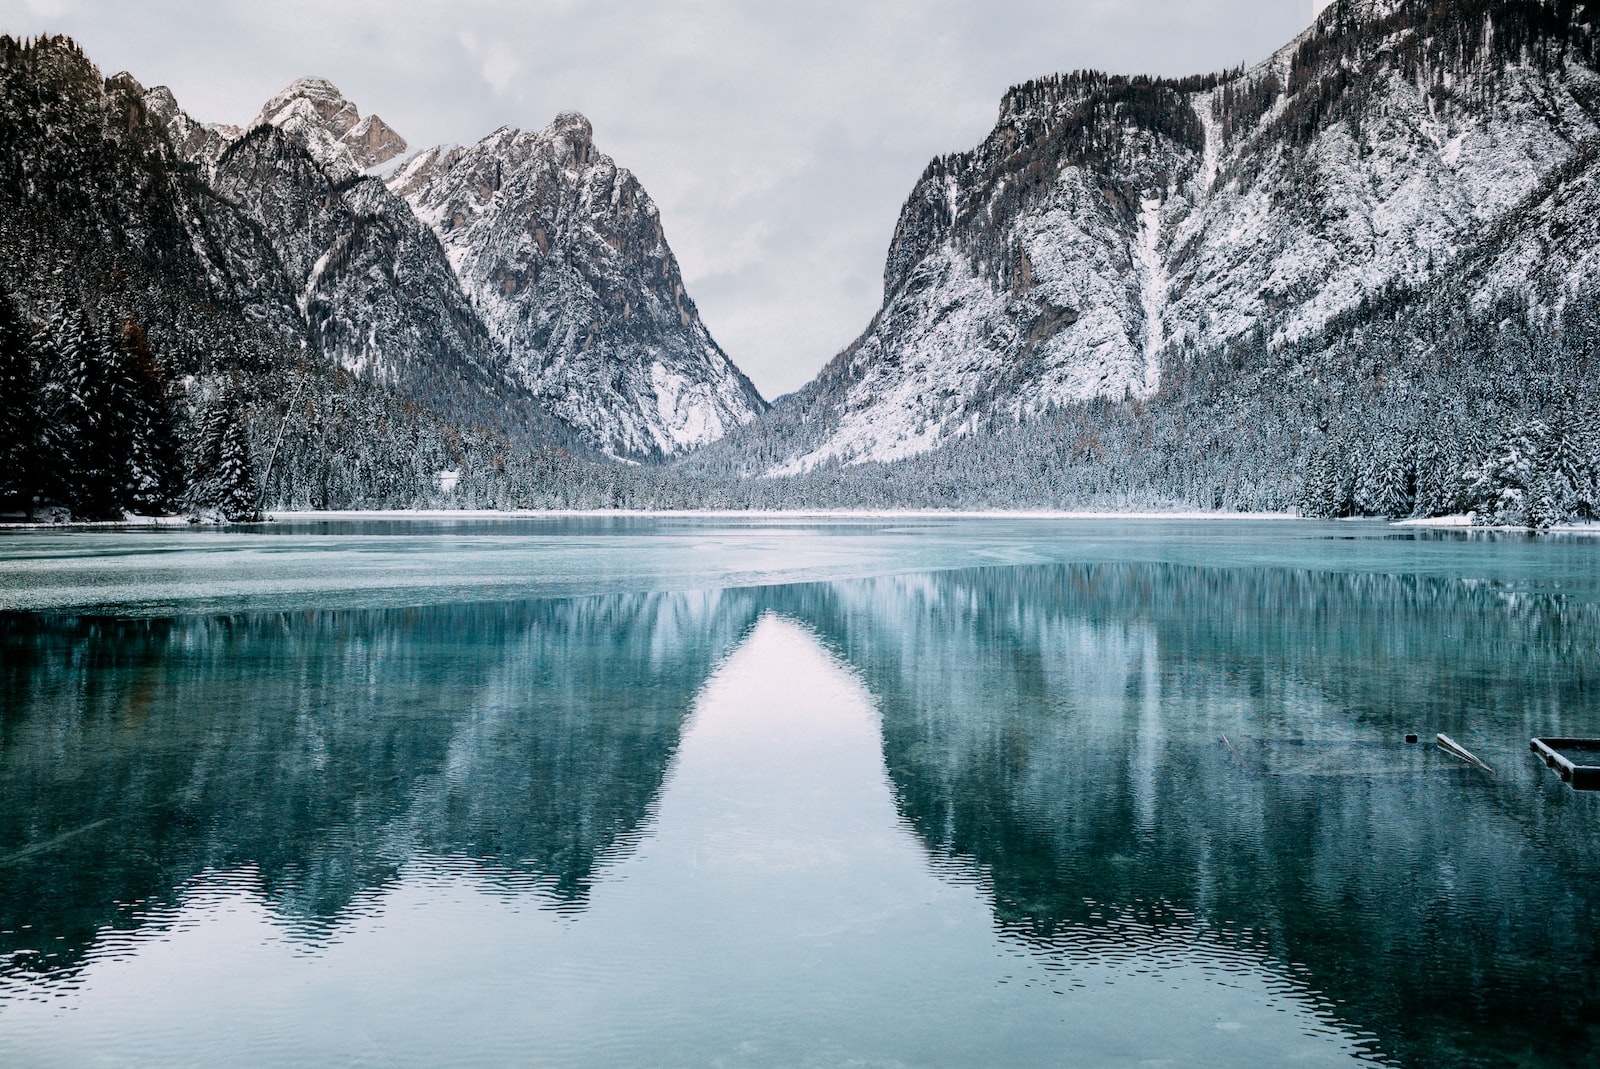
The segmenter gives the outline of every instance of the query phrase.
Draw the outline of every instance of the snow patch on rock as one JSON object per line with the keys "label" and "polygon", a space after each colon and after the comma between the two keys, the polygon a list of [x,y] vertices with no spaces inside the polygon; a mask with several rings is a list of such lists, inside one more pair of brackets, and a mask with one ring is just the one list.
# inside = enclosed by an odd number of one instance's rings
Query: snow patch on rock
{"label": "snow patch on rock", "polygon": [[508,373],[602,450],[618,457],[669,456],[712,441],[766,408],[755,389],[714,342],[686,293],[656,207],[632,174],[595,147],[588,119],[570,111],[537,132],[502,127],[473,146],[428,148],[395,172],[386,183],[438,237],[477,313],[506,352]]}
{"label": "snow patch on rock", "polygon": [[295,81],[267,102],[250,126],[271,125],[282,130],[299,143],[323,166],[343,177],[373,168],[399,157],[406,149],[406,140],[375,115],[361,116],[358,109],[328,80],[317,78],[303,78]]}

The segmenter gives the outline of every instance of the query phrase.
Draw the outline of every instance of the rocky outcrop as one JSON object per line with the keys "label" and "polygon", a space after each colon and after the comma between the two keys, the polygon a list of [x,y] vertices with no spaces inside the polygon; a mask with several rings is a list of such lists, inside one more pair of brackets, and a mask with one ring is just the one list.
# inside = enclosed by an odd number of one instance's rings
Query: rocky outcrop
{"label": "rocky outcrop", "polygon": [[[163,128],[173,148],[180,158],[209,167],[214,165],[228,145],[238,138],[242,132],[239,127],[223,124],[204,124],[193,119],[181,108],[171,90],[163,85],[143,92],[143,102],[151,118]],[[115,77],[124,78],[133,84],[131,75],[122,74]]]}
{"label": "rocky outcrop", "polygon": [[321,78],[303,78],[295,81],[265,104],[251,126],[271,125],[281,130],[307,150],[318,163],[337,177],[345,177],[383,164],[400,156],[407,147],[406,140],[375,115],[361,116],[355,104],[346,99],[333,84]]}
{"label": "rocky outcrop", "polygon": [[429,149],[408,162],[387,183],[437,235],[483,323],[507,354],[509,375],[606,452],[627,457],[666,456],[704,444],[751,420],[766,408],[759,394],[710,336],[684,286],[656,207],[632,174],[594,147],[589,121],[569,112],[538,132],[502,128],[471,147]]}
{"label": "rocky outcrop", "polygon": [[475,393],[493,395],[515,393],[503,379],[500,352],[472,312],[437,241],[377,179],[359,177],[336,182],[287,134],[271,126],[259,126],[230,146],[215,167],[214,188],[262,228],[296,296],[299,313],[324,353],[339,366],[425,400],[464,403],[467,382]]}

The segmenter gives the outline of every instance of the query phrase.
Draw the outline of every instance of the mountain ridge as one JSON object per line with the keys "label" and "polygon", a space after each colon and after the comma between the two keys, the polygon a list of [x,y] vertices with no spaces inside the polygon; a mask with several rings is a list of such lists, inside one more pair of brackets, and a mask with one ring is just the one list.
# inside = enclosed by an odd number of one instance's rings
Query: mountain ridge
{"label": "mountain ridge", "polygon": [[[1075,72],[1021,82],[1002,95],[995,125],[979,146],[930,161],[906,200],[885,254],[885,301],[861,335],[802,389],[767,407],[699,322],[652,204],[629,173],[596,149],[587,119],[567,113],[540,131],[503,128],[472,145],[424,150],[381,178],[317,161],[308,145],[342,137],[362,122],[327,83],[300,82],[299,128],[236,130],[194,122],[167,92],[94,72],[73,45],[0,46],[0,130],[28,151],[0,159],[0,279],[36,348],[80,352],[85,322],[108,343],[107,366],[168,367],[185,450],[232,409],[258,459],[233,497],[306,507],[418,504],[662,508],[904,507],[1205,509],[1397,516],[1471,512],[1483,522],[1543,527],[1564,517],[1600,517],[1600,58],[1600,5],[1590,0],[1401,0],[1375,5],[1336,0],[1301,34],[1258,64],[1180,80]],[[59,376],[68,363],[32,354],[22,364]]]}
{"label": "mountain ridge", "polygon": [[[196,122],[164,87],[147,89],[128,73],[106,76],[66,37],[0,41],[0,295],[7,324],[0,361],[18,441],[5,447],[25,462],[0,481],[0,509],[59,508],[90,517],[182,507],[247,515],[261,502],[319,507],[453,501],[493,505],[602,503],[612,491],[600,453],[663,455],[658,442],[612,442],[586,424],[554,414],[512,370],[507,352],[485,327],[438,238],[399,196],[357,167],[398,151],[399,137],[320,80],[297,81],[262,109],[267,121],[242,130]],[[130,444],[176,457],[159,492],[133,493],[133,474],[115,475]],[[101,397],[137,367],[154,379],[138,391],[162,418],[54,399]],[[611,260],[612,276],[626,281],[635,266],[620,255]],[[216,463],[232,473],[225,488],[207,470]],[[713,348],[719,375],[738,374]],[[79,389],[61,377],[81,373],[91,379]],[[689,381],[697,370],[690,355],[679,369]]]}
{"label": "mountain ridge", "polygon": [[657,209],[633,175],[595,147],[591,124],[581,114],[566,111],[538,132],[503,127],[472,145],[421,151],[392,174],[387,183],[437,235],[487,327],[508,353],[510,373],[567,421],[585,429],[608,451],[625,456],[669,455],[706,443],[759,415],[767,407],[753,386],[713,340],[685,289]]}
{"label": "mountain ridge", "polygon": [[[765,473],[792,474],[825,462],[890,461],[933,449],[997,414],[1025,420],[1054,405],[1156,395],[1164,365],[1186,350],[1225,345],[1267,323],[1276,345],[1296,340],[1394,281],[1420,281],[1472,242],[1475,230],[1503,216],[1597,130],[1593,26],[1562,5],[1469,3],[1451,8],[1409,0],[1371,4],[1338,0],[1297,38],[1254,67],[1186,79],[1133,78],[1089,72],[1035,79],[1005,93],[995,128],[977,149],[934,159],[905,204],[886,258],[884,305],[866,331],[786,405],[804,407],[810,433]],[[1538,51],[1570,46],[1581,61],[1542,66]],[[1513,47],[1533,48],[1530,69],[1492,59]],[[1468,69],[1477,83],[1429,84]]]}

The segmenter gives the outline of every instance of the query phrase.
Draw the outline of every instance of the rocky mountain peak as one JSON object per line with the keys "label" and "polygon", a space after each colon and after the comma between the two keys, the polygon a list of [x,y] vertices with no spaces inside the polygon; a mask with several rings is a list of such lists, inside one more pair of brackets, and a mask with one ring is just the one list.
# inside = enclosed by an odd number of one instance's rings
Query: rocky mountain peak
{"label": "rocky mountain peak", "polygon": [[805,413],[803,446],[776,473],[803,471],[825,461],[891,461],[936,449],[995,418],[1015,422],[1086,401],[1152,400],[1200,354],[1225,353],[1254,337],[1280,352],[1398,288],[1426,288],[1554,175],[1567,174],[1579,147],[1600,136],[1600,70],[1589,8],[1552,0],[1332,0],[1311,28],[1255,68],[1180,79],[1121,77],[1086,71],[1036,79],[1007,92],[995,129],[977,148],[933,160],[906,201],[886,262],[884,305],[868,330],[787,407]]}
{"label": "rocky mountain peak", "polygon": [[668,456],[716,439],[766,409],[758,393],[711,338],[687,294],[654,204],[633,175],[595,147],[591,123],[581,114],[565,111],[538,132],[503,127],[472,146],[425,150],[388,179],[388,184],[438,236],[484,324],[507,351],[511,375],[599,448],[622,457]]}
{"label": "rocky mountain peak", "polygon": [[406,140],[376,115],[362,117],[356,105],[350,101],[329,80],[318,78],[301,78],[293,82],[265,104],[251,125],[272,125],[282,130],[303,146],[322,165],[336,171],[355,172],[378,166],[399,156],[407,147]]}
{"label": "rocky mountain peak", "polygon": [[1357,25],[1375,22],[1399,14],[1406,6],[1409,0],[1313,0],[1314,21],[1324,26]]}
{"label": "rocky mountain peak", "polygon": [[593,136],[592,123],[582,114],[575,111],[563,111],[557,115],[547,128],[553,133],[557,133],[576,143],[592,143]]}
{"label": "rocky mountain peak", "polygon": [[266,103],[258,114],[253,125],[270,124],[282,127],[292,121],[313,122],[337,136],[342,135],[359,121],[359,111],[330,81],[318,78],[302,78],[296,80]]}
{"label": "rocky mountain peak", "polygon": [[553,156],[570,168],[581,168],[588,165],[593,149],[593,131],[589,120],[580,113],[568,111],[560,113],[541,134],[548,140],[554,149]]}

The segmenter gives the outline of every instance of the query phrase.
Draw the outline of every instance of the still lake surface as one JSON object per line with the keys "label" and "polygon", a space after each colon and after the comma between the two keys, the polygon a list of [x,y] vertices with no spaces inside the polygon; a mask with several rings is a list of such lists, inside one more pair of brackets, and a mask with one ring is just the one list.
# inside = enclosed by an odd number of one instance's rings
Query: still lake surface
{"label": "still lake surface", "polygon": [[[1600,540],[1417,532],[1374,524],[1008,519],[557,518],[294,523],[224,531],[0,532],[0,1066],[1473,1066],[1600,1065],[1600,794],[1574,794],[1527,751],[1533,735],[1600,735]],[[1403,735],[1448,732],[1494,767],[1490,777]]]}

